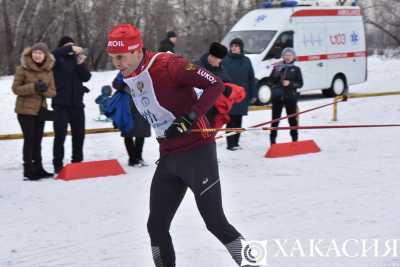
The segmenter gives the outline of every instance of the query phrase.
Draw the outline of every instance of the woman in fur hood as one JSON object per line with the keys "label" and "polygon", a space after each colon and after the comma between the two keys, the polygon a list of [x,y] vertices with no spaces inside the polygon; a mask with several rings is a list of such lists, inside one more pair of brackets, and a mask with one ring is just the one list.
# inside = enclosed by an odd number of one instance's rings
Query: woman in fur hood
{"label": "woman in fur hood", "polygon": [[13,92],[17,95],[15,111],[23,133],[24,139],[23,149],[24,177],[29,180],[37,180],[52,177],[52,174],[45,171],[42,164],[41,149],[41,143],[44,131],[45,120],[44,115],[47,110],[46,98],[50,98],[56,96],[56,91],[52,68],[54,67],[55,60],[45,43],[37,43],[30,47],[26,48],[21,55],[21,65],[17,67],[12,88]]}

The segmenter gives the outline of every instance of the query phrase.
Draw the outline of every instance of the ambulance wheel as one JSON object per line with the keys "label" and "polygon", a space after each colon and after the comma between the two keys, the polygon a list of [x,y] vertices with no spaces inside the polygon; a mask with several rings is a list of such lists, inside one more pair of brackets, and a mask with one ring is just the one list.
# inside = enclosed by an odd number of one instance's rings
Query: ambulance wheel
{"label": "ambulance wheel", "polygon": [[265,82],[264,82],[260,84],[258,88],[258,99],[261,104],[267,104],[271,103],[272,98],[272,94],[271,87]]}
{"label": "ambulance wheel", "polygon": [[337,96],[342,95],[344,94],[347,88],[346,80],[344,76],[342,75],[337,75],[333,80],[332,84],[330,89],[323,90],[322,92],[324,96],[329,97],[333,97]]}

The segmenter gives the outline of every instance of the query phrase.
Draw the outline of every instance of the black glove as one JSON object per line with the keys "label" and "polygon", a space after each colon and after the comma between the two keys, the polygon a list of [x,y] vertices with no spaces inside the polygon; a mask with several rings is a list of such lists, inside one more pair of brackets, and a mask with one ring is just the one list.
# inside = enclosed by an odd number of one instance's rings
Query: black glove
{"label": "black glove", "polygon": [[126,83],[122,82],[116,78],[115,78],[112,83],[113,88],[115,88],[117,90],[124,90],[125,86],[125,84]]}
{"label": "black glove", "polygon": [[228,98],[229,98],[232,92],[232,88],[229,86],[225,86],[223,93],[224,96]]}
{"label": "black glove", "polygon": [[194,112],[190,112],[190,113],[183,116],[174,120],[174,121],[171,125],[165,132],[165,137],[168,138],[174,138],[182,136],[189,133],[191,130],[195,120],[197,119],[197,114]]}
{"label": "black glove", "polygon": [[48,88],[47,84],[42,81],[43,80],[39,80],[35,82],[35,90],[39,93],[43,93],[47,92]]}
{"label": "black glove", "polygon": [[85,93],[89,93],[90,91],[90,89],[88,87],[84,86],[82,86],[83,92]]}

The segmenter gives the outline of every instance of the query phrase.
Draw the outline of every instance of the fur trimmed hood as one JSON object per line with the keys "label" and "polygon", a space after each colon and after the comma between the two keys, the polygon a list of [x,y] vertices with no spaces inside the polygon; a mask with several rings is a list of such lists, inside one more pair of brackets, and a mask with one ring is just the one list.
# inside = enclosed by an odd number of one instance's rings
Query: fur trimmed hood
{"label": "fur trimmed hood", "polygon": [[28,48],[25,48],[21,55],[21,65],[23,68],[32,70],[37,71],[51,71],[55,63],[55,59],[53,55],[50,53],[45,53],[46,57],[44,62],[42,66],[37,65],[33,60],[32,57],[32,51],[31,47],[26,47]]}

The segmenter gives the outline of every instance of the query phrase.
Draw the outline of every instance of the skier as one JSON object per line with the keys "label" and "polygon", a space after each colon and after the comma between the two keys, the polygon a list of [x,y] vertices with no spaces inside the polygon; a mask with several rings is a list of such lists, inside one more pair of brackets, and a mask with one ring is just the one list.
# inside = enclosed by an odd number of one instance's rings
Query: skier
{"label": "skier", "polygon": [[[155,53],[144,49],[141,35],[137,28],[129,24],[120,24],[112,29],[108,36],[108,44],[107,49],[115,66],[124,76],[124,82],[129,86],[134,103],[138,110],[148,121],[155,131],[160,147],[160,159],[152,181],[150,192],[150,212],[147,226],[151,241],[153,257],[155,265],[167,267],[175,266],[175,254],[169,230],[171,222],[188,188],[194,193],[197,205],[209,231],[217,237],[225,246],[237,264],[241,265],[242,236],[227,220],[223,211],[215,141],[214,136],[206,133],[191,132],[192,129],[203,129],[208,127],[208,122],[204,115],[212,106],[224,87],[221,80],[209,72],[191,63],[179,56],[169,53]],[[204,92],[198,100],[193,87],[203,88]]]}
{"label": "skier", "polygon": [[[272,120],[281,117],[283,106],[285,106],[287,115],[293,114],[297,112],[297,94],[296,90],[303,86],[303,80],[301,70],[300,68],[294,65],[296,58],[296,54],[293,48],[285,48],[282,53],[282,62],[275,65],[273,70],[269,78],[272,84]],[[270,134],[270,139],[271,145],[276,143],[277,131],[273,130]],[[291,130],[290,132],[293,143],[298,140],[298,130]],[[298,126],[298,121],[297,117],[291,117],[289,121],[290,126]],[[272,127],[278,127],[279,121],[272,123]]]}

